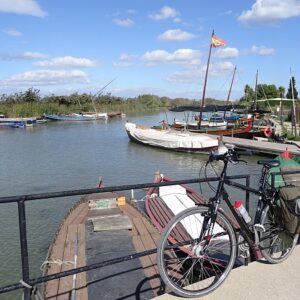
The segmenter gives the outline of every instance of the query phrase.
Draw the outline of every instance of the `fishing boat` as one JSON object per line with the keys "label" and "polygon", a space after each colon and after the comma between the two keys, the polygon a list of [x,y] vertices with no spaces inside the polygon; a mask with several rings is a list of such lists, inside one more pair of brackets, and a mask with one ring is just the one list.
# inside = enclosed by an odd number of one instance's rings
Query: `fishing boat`
{"label": "fishing boat", "polygon": [[102,119],[107,119],[107,114],[105,113],[90,113],[92,114],[86,113],[79,114],[77,113],[74,113],[70,114],[65,114],[61,115],[53,114],[52,115],[48,114],[44,114],[44,117],[47,119],[55,121],[88,121]]}
{"label": "fishing boat", "polygon": [[12,127],[17,128],[22,128],[35,126],[37,123],[37,118],[34,117],[30,118],[9,118],[1,117],[0,120],[0,126]]}
{"label": "fishing boat", "polygon": [[[179,185],[171,185],[169,186],[162,186],[158,188],[150,188],[147,193],[145,200],[145,208],[147,213],[155,227],[161,232],[162,232],[165,227],[173,216],[177,214],[183,210],[196,205],[197,204],[203,204],[207,202],[207,199],[201,195],[195,192],[191,189],[185,186]],[[155,177],[155,183],[164,182],[171,182],[173,179],[166,177],[158,172],[156,172]]]}
{"label": "fishing boat", "polygon": [[183,152],[206,153],[215,148],[218,147],[218,139],[204,134],[195,133],[187,132],[182,132],[174,130],[168,129],[155,129],[142,126],[130,122],[126,122],[125,127],[128,136],[132,142],[154,147],[171,150]]}
{"label": "fishing boat", "polygon": [[62,115],[52,114],[44,114],[45,118],[54,121],[85,121],[96,120],[96,118],[94,116],[93,118],[84,116],[77,114]]}
{"label": "fishing boat", "polygon": [[[196,205],[207,203],[208,199],[192,190],[191,188],[183,185],[166,185],[155,188],[150,188],[147,193],[145,201],[145,208],[148,215],[155,227],[161,232],[162,232],[172,218],[181,212]],[[203,222],[203,216],[199,214],[200,215],[187,217],[181,221],[181,226],[177,226],[172,232],[168,238],[170,243],[174,244],[186,241],[190,239],[194,239],[199,237],[199,230],[202,226]],[[214,233],[218,236],[214,242],[219,243],[227,243],[229,238],[221,233],[225,232],[220,224],[215,224],[214,229]],[[166,183],[174,181],[158,172],[155,175],[155,182],[159,183],[166,182]],[[189,253],[189,247],[179,247],[180,251],[176,251],[175,256],[182,255],[179,253]],[[238,227],[237,223],[231,218],[233,226]],[[196,226],[197,223],[200,226]]]}
{"label": "fishing boat", "polygon": [[[262,129],[253,129],[253,119],[251,114],[247,113],[247,111],[238,113],[236,113],[237,108],[240,110],[246,107],[239,105],[234,106],[232,105],[210,105],[203,108],[196,106],[181,106],[168,109],[173,112],[185,112],[190,111],[198,114],[202,112],[208,113],[210,112],[214,112],[214,115],[211,116],[208,121],[202,119],[201,128],[199,128],[199,122],[194,121],[193,123],[189,122],[180,124],[179,122],[171,124],[170,127],[177,130],[209,134],[214,135],[230,136],[244,138],[253,138],[253,136],[260,136],[264,133]],[[224,112],[225,118],[221,116]]]}

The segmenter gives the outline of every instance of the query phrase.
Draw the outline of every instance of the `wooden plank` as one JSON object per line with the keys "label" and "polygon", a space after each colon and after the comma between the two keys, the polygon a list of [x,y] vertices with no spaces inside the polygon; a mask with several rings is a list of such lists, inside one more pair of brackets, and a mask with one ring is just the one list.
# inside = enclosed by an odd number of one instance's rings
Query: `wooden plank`
{"label": "wooden plank", "polygon": [[[78,227],[78,260],[77,267],[81,267],[86,265],[85,244],[85,224],[79,224]],[[76,288],[76,299],[85,300],[89,299],[88,298],[88,292],[86,280],[86,272],[82,272],[78,274],[77,273]]]}
{"label": "wooden plank", "polygon": [[137,230],[139,235],[144,235],[148,234],[148,231],[143,222],[141,219],[142,218],[136,218],[136,217],[132,219],[133,224],[136,226]]}
{"label": "wooden plank", "polygon": [[123,215],[112,215],[103,217],[93,218],[92,221],[94,229],[94,231],[102,231],[119,230],[124,229],[131,230],[132,228],[132,224],[130,219],[127,215],[121,214]]}
{"label": "wooden plank", "polygon": [[[74,244],[75,240],[77,237],[77,226],[75,225],[68,225],[68,230],[65,248],[63,260],[64,260],[64,264],[62,266],[62,271],[64,271],[69,270],[74,268],[74,264],[70,263],[73,261],[74,263]],[[72,287],[73,275],[69,275],[71,276],[64,277],[59,280],[59,286],[57,300],[69,300],[71,293]]]}
{"label": "wooden plank", "polygon": [[[145,256],[140,258],[140,261],[142,265],[145,276],[148,278],[150,285],[153,290],[154,294],[157,295],[160,290],[161,281],[158,274],[157,270],[153,264],[153,263],[149,256]],[[133,238],[133,243],[138,252],[141,252],[147,250],[145,247],[141,237],[137,236],[136,236],[134,237]]]}
{"label": "wooden plank", "polygon": [[[62,227],[58,236],[52,248],[51,255],[49,258],[49,262],[53,262],[59,260],[63,260],[64,249],[65,247],[65,242],[67,234],[67,227]],[[59,279],[55,279],[50,281],[46,283],[45,294],[46,299],[56,299],[56,296],[58,292],[59,284]],[[48,265],[48,269],[47,273],[48,275],[60,272],[62,268],[60,264],[56,263],[49,263]]]}

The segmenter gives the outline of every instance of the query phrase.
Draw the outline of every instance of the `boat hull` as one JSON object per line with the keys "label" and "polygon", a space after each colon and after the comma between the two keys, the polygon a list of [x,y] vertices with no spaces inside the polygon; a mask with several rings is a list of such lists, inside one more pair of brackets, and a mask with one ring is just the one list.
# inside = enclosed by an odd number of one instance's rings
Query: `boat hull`
{"label": "boat hull", "polygon": [[199,153],[206,153],[214,149],[218,146],[218,139],[210,137],[204,134],[182,133],[177,131],[167,130],[159,130],[148,128],[142,128],[133,123],[126,123],[125,127],[129,138],[132,142],[148,146],[169,150],[182,152]]}

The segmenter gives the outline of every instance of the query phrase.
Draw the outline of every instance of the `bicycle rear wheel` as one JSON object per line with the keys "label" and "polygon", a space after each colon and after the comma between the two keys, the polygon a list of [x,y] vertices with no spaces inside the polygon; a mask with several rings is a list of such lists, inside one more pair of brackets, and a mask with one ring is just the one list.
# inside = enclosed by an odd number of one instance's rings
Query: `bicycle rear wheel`
{"label": "bicycle rear wheel", "polygon": [[187,209],[173,217],[162,233],[158,249],[157,262],[161,277],[165,284],[175,293],[183,297],[196,297],[205,295],[211,292],[219,286],[225,280],[235,263],[237,246],[236,245],[236,238],[234,230],[227,218],[218,210],[216,224],[211,224],[211,219],[208,217],[208,225],[214,225],[213,233],[210,237],[206,231],[201,234],[204,217],[208,211],[208,207],[199,206]]}
{"label": "bicycle rear wheel", "polygon": [[261,240],[260,244],[261,248],[261,252],[264,258],[270,263],[274,264],[279,263],[283,261],[289,257],[293,251],[296,245],[298,240],[299,234],[293,235],[286,231],[280,223],[279,215],[277,212],[275,207],[266,206],[262,212],[261,223],[264,227],[266,231],[261,234]]}

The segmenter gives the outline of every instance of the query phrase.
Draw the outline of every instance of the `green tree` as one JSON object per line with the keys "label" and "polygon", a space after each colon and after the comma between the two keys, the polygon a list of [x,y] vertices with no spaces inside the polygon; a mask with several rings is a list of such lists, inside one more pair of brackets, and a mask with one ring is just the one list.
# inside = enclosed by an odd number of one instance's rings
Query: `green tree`
{"label": "green tree", "polygon": [[32,88],[30,88],[26,91],[25,92],[22,97],[22,101],[28,103],[37,102],[39,101],[41,97],[40,96],[40,90]]}
{"label": "green tree", "polygon": [[285,88],[283,86],[279,86],[278,89],[279,97],[283,98],[285,93]]}
{"label": "green tree", "polygon": [[242,102],[249,102],[254,100],[255,98],[255,93],[253,89],[248,85],[246,83],[244,90],[244,96],[239,100]]}
{"label": "green tree", "polygon": [[296,81],[294,77],[291,77],[291,79],[289,83],[289,87],[286,95],[286,98],[291,99],[298,99],[298,92],[296,88]]}
{"label": "green tree", "polygon": [[276,98],[279,96],[279,92],[277,88],[274,84],[269,85],[267,84],[258,84],[257,87],[257,99],[267,99]]}

